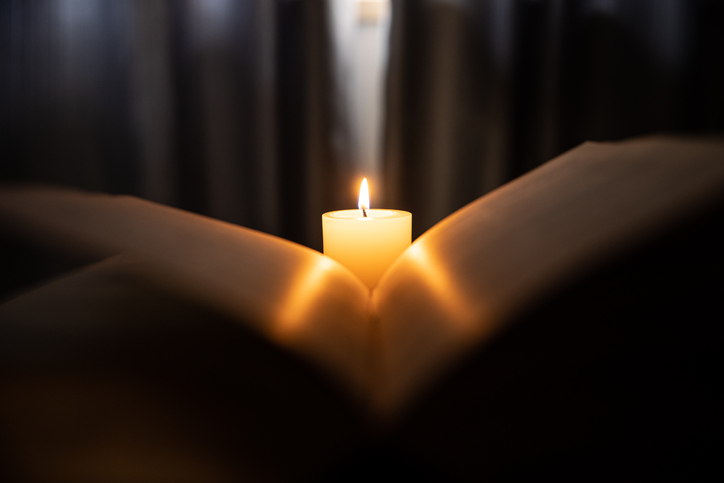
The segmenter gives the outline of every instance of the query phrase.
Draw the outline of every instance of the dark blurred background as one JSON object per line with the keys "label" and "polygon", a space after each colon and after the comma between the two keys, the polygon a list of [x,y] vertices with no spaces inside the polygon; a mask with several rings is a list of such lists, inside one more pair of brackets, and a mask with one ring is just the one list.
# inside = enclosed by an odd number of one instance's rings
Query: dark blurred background
{"label": "dark blurred background", "polygon": [[[340,49],[334,9],[353,0],[104,0],[3,0],[0,4],[0,176],[3,182],[22,181],[53,183],[112,193],[127,193],[261,230],[321,249],[321,213],[355,206],[354,186],[370,164],[358,154],[354,104],[341,102],[343,90],[358,87],[340,67],[351,50]],[[369,120],[380,133],[376,205],[413,211],[415,237],[459,207],[585,140],[615,140],[653,132],[704,132],[724,129],[724,3],[713,0],[479,0],[392,0],[388,51],[372,67],[385,66],[380,120]],[[374,27],[375,19],[359,16],[359,29]],[[362,98],[358,105],[379,100]]]}

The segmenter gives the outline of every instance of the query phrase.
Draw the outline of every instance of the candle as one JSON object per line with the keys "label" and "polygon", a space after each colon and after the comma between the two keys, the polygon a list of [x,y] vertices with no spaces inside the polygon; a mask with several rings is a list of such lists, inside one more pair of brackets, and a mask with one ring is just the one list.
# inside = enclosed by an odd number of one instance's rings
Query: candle
{"label": "candle", "polygon": [[365,178],[361,184],[358,210],[346,210],[329,212],[322,215],[323,241],[323,253],[343,264],[354,273],[371,289],[375,286],[382,275],[392,263],[411,243],[411,214],[405,211],[382,209],[370,209],[367,181]]}

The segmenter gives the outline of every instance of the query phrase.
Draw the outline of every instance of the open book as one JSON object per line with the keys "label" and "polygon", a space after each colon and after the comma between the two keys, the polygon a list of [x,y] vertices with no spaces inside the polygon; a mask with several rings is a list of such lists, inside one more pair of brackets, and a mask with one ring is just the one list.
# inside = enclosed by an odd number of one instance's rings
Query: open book
{"label": "open book", "polygon": [[[617,143],[586,143],[457,211],[418,238],[392,265],[372,292],[344,267],[317,252],[276,237],[127,196],[113,196],[53,188],[7,187],[0,192],[6,295],[0,310],[0,428],[8,475],[33,480],[62,475],[74,480],[155,478],[224,481],[244,476],[268,481],[324,477],[339,468],[362,468],[370,462],[353,456],[378,441],[434,474],[475,478],[529,471],[569,459],[595,464],[602,448],[626,454],[632,441],[621,429],[653,438],[648,400],[703,388],[686,370],[699,370],[711,361],[678,363],[683,354],[713,354],[722,346],[711,338],[711,320],[697,319],[703,311],[722,310],[710,284],[721,280],[721,218],[724,187],[724,144],[720,141],[656,137]],[[705,444],[707,408],[695,401],[667,399],[661,407],[701,408],[684,431],[697,436],[696,455]],[[41,259],[45,277],[22,279]],[[642,469],[654,457],[642,450]],[[682,310],[687,311],[686,329],[681,329]],[[657,371],[672,366],[672,378]]]}

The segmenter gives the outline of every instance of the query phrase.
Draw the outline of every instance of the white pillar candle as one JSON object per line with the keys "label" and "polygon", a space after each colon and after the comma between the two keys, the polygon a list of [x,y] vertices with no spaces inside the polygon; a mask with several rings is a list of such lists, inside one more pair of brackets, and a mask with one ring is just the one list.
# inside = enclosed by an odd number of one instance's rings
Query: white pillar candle
{"label": "white pillar candle", "polygon": [[392,263],[411,243],[411,213],[399,210],[377,209],[369,209],[369,198],[367,194],[367,183],[366,178],[361,184],[359,210],[346,210],[329,212],[322,215],[323,241],[323,253],[343,264],[354,273],[372,290],[382,275]]}

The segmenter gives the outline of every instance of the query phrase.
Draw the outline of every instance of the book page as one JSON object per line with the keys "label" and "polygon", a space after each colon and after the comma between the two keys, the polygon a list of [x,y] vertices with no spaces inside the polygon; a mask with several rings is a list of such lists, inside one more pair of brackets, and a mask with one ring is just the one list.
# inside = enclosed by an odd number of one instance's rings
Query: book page
{"label": "book page", "polygon": [[51,250],[81,254],[85,259],[96,260],[123,254],[135,262],[123,265],[123,277],[195,302],[220,312],[271,341],[314,362],[356,397],[364,391],[368,381],[368,290],[354,275],[337,263],[315,251],[288,241],[252,230],[127,196],[114,196],[51,188],[6,188],[0,190],[0,218],[4,230],[22,239],[48,246]]}
{"label": "book page", "polygon": [[374,289],[372,305],[378,324],[380,348],[377,391],[375,397],[377,410],[388,417],[401,411],[473,351],[482,350],[521,312],[586,272],[605,263],[616,255],[720,199],[724,186],[724,144],[720,141],[697,142],[689,140],[656,137],[617,143],[586,143],[466,206],[424,233],[393,265]]}

